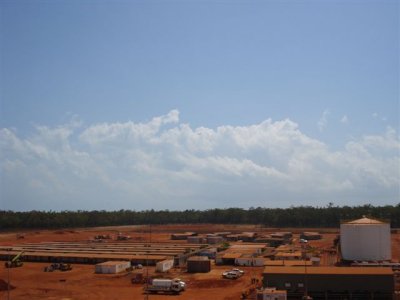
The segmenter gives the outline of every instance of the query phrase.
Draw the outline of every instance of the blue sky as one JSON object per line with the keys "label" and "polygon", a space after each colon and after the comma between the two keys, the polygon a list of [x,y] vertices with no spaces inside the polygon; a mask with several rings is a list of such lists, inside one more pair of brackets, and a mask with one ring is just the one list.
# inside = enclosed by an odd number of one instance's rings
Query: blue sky
{"label": "blue sky", "polygon": [[310,205],[323,205],[329,202],[352,205],[367,203],[379,205],[399,203],[400,162],[399,123],[399,1],[8,1],[1,1],[0,53],[1,57],[0,98],[1,157],[1,205],[8,209],[50,209],[191,208]]}

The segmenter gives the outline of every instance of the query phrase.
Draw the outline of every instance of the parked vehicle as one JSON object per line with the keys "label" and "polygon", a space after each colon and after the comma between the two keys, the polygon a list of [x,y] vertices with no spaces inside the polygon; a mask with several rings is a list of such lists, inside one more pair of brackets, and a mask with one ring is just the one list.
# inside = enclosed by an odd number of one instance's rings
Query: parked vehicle
{"label": "parked vehicle", "polygon": [[222,273],[222,277],[228,279],[236,279],[240,277],[242,275],[240,275],[236,272],[230,271],[226,271]]}
{"label": "parked vehicle", "polygon": [[167,293],[178,294],[183,291],[185,290],[186,284],[186,283],[177,278],[175,279],[153,279],[151,283],[151,284],[146,287],[145,286],[145,291],[149,293]]}
{"label": "parked vehicle", "polygon": [[229,279],[236,279],[240,277],[244,274],[244,271],[237,268],[235,268],[228,271],[226,271],[222,273],[222,277]]}
{"label": "parked vehicle", "polygon": [[240,276],[244,275],[244,271],[240,269],[236,268],[235,268],[231,270],[231,272],[235,272],[239,274]]}
{"label": "parked vehicle", "polygon": [[44,268],[44,272],[52,272],[56,270],[64,271],[68,271],[73,269],[72,268],[70,264],[60,263],[54,263],[49,266],[47,266]]}
{"label": "parked vehicle", "polygon": [[5,267],[8,268],[20,267],[24,264],[23,263],[20,259],[24,252],[24,250],[17,255],[10,261],[6,261],[5,263]]}
{"label": "parked vehicle", "polygon": [[132,239],[131,236],[122,234],[123,233],[118,233],[117,238],[118,241],[123,241]]}

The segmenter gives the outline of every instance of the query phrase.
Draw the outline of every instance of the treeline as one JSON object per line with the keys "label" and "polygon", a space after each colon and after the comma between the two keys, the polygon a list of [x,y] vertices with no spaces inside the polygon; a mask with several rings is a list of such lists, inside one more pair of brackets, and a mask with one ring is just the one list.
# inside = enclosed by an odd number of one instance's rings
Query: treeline
{"label": "treeline", "polygon": [[39,229],[52,228],[68,228],[125,225],[156,224],[185,224],[193,223],[236,224],[256,224],[268,227],[338,227],[341,221],[360,218],[364,215],[380,219],[390,220],[392,228],[400,228],[400,205],[374,206],[370,205],[356,206],[348,206],[338,207],[331,204],[325,207],[318,207],[304,206],[285,208],[263,208],[259,207],[247,209],[237,208],[174,211],[164,210],[158,211],[154,210],[136,211],[129,210],[109,211],[33,211],[24,212],[0,211],[0,229],[10,229],[35,228]]}

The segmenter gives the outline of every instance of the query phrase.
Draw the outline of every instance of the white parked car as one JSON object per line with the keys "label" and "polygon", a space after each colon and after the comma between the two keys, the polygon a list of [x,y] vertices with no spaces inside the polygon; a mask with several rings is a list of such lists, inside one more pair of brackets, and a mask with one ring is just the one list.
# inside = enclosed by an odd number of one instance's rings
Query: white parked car
{"label": "white parked car", "polygon": [[235,272],[239,274],[240,276],[244,274],[244,271],[236,268],[235,268],[231,270],[231,272]]}
{"label": "white parked car", "polygon": [[225,272],[223,272],[222,275],[224,278],[231,279],[236,279],[241,276],[236,272],[228,271]]}

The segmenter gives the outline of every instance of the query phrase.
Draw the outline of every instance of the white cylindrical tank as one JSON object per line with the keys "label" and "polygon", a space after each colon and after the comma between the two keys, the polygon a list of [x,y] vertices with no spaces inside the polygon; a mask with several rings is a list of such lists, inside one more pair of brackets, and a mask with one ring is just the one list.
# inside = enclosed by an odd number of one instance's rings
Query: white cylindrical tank
{"label": "white cylindrical tank", "polygon": [[372,261],[387,260],[391,260],[391,247],[390,224],[377,220],[364,217],[350,222],[342,223],[340,229],[340,238],[342,258],[346,260]]}

